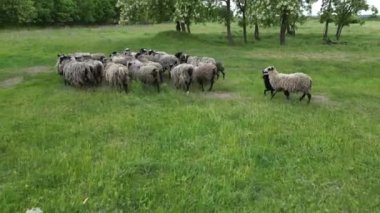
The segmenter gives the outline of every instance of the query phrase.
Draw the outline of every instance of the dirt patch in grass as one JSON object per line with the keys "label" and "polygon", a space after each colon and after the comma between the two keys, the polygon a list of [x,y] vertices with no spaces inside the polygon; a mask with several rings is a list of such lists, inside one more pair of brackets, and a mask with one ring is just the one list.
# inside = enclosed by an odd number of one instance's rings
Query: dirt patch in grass
{"label": "dirt patch in grass", "polygon": [[52,67],[48,66],[33,66],[35,67],[30,67],[23,69],[23,72],[30,74],[44,73],[49,72],[52,70]]}
{"label": "dirt patch in grass", "polygon": [[312,95],[312,97],[311,101],[315,103],[325,105],[329,105],[334,106],[338,104],[336,101],[331,100],[328,96],[320,94],[318,95]]}
{"label": "dirt patch in grass", "polygon": [[22,82],[23,81],[23,77],[18,76],[20,77],[15,77],[2,81],[0,81],[0,87],[7,88],[14,86]]}
{"label": "dirt patch in grass", "polygon": [[208,98],[222,99],[225,100],[236,99],[240,97],[241,96],[237,94],[232,92],[224,92],[218,91],[216,92],[206,92],[206,94],[204,96]]}

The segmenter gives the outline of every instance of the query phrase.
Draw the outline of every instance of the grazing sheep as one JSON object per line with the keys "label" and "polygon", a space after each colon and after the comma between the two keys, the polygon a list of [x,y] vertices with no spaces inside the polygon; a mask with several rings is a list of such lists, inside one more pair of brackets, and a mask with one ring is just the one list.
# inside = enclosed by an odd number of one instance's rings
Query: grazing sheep
{"label": "grazing sheep", "polygon": [[217,80],[219,77],[219,72],[221,72],[223,76],[223,79],[225,79],[225,75],[224,70],[225,69],[222,63],[220,62],[216,62],[216,64],[215,64],[217,68]]}
{"label": "grazing sheep", "polygon": [[73,57],[64,56],[61,58],[61,62],[63,74],[65,85],[69,84],[75,87],[80,87],[94,85],[96,82],[95,77],[94,77],[92,72],[90,66],[84,62],[80,62],[76,61]]}
{"label": "grazing sheep", "polygon": [[211,91],[215,80],[215,78],[217,75],[217,68],[214,64],[208,63],[200,63],[194,70],[192,77],[193,80],[201,85],[202,91],[204,91],[204,84],[210,84],[208,91]]}
{"label": "grazing sheep", "polygon": [[127,94],[128,90],[128,87],[130,79],[129,76],[129,72],[127,67],[121,64],[110,62],[106,64],[105,71],[105,78],[106,82],[112,86],[117,88],[120,91],[124,90]]}
{"label": "grazing sheep", "polygon": [[174,84],[177,89],[181,88],[187,90],[185,91],[189,91],[190,85],[192,82],[192,76],[195,68],[193,65],[189,64],[180,64],[172,69],[170,72],[171,78]]}
{"label": "grazing sheep", "polygon": [[262,72],[263,74],[263,79],[265,87],[264,94],[265,96],[266,94],[266,92],[269,91],[271,92],[271,95],[273,95],[274,90],[269,81],[269,76],[268,71],[264,69]]}
{"label": "grazing sheep", "polygon": [[311,95],[310,93],[312,85],[312,81],[311,77],[303,73],[293,73],[289,74],[279,73],[273,66],[269,66],[264,70],[268,72],[270,85],[272,86],[275,91],[272,95],[272,99],[278,91],[284,91],[285,96],[286,94],[287,99],[289,99],[289,93],[300,92],[304,93],[303,94],[299,100],[302,101],[302,100],[307,94],[308,98],[308,103],[310,103]]}
{"label": "grazing sheep", "polygon": [[137,80],[141,81],[143,84],[147,84],[154,85],[157,87],[157,91],[160,92],[160,78],[159,71],[156,66],[149,64],[141,67],[140,68],[136,75]]}

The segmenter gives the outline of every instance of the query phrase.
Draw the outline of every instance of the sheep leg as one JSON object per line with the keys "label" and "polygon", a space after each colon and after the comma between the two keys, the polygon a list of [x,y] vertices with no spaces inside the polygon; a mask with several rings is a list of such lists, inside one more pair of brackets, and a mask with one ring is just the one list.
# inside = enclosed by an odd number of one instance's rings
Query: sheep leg
{"label": "sheep leg", "polygon": [[225,78],[225,73],[223,71],[219,71],[222,73],[223,77],[224,80]]}
{"label": "sheep leg", "polygon": [[272,92],[271,98],[272,100],[274,96],[275,96],[278,91],[276,89],[273,94]]}
{"label": "sheep leg", "polygon": [[128,93],[128,84],[124,84],[124,89],[125,93]]}
{"label": "sheep leg", "polygon": [[288,91],[284,91],[285,97],[286,95],[287,100],[289,100],[289,95],[290,95]]}
{"label": "sheep leg", "polygon": [[311,98],[311,94],[309,93],[307,94],[308,98],[308,102],[307,102],[309,105]]}
{"label": "sheep leg", "polygon": [[158,94],[160,91],[160,86],[159,81],[156,81],[156,83]]}
{"label": "sheep leg", "polygon": [[302,101],[303,99],[306,95],[306,93],[302,93],[304,94],[300,97],[299,101]]}
{"label": "sheep leg", "polygon": [[202,90],[203,91],[204,91],[204,87],[203,82],[200,82],[200,83]]}
{"label": "sheep leg", "polygon": [[213,87],[214,81],[214,79],[211,80],[210,89],[209,87],[208,91],[211,91]]}

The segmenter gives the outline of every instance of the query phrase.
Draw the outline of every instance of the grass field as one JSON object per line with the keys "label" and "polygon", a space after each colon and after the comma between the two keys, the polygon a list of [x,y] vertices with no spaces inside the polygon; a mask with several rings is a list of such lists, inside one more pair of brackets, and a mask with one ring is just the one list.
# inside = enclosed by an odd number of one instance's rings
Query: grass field
{"label": "grass field", "polygon": [[[173,32],[174,24],[121,27],[117,26],[77,28],[2,30],[0,36],[0,212],[25,212],[28,208],[39,207],[46,212],[241,212],[380,212],[380,71],[380,22],[368,22],[362,26],[356,25],[343,29],[342,39],[347,45],[321,45],[322,25],[312,20],[299,27],[296,38],[288,38],[285,46],[279,47],[277,28],[262,30],[262,40],[245,45],[241,42],[240,29],[235,27],[235,46],[226,45],[223,26],[217,24],[195,25],[191,35]],[[127,47],[135,49],[145,47],[171,52],[182,50],[194,55],[202,55],[214,57],[224,62],[227,74],[226,79],[217,81],[212,93],[202,93],[198,87],[193,87],[189,95],[175,90],[170,83],[164,84],[159,94],[152,88],[144,88],[138,83],[134,83],[129,94],[119,93],[107,87],[82,90],[64,86],[62,79],[56,73],[54,66],[57,54],[79,51],[102,52],[109,53]],[[312,101],[309,105],[296,99],[301,95],[291,95],[292,100],[286,101],[284,95],[278,94],[272,101],[263,95],[262,69],[273,64],[282,72],[305,72],[313,77]]]}

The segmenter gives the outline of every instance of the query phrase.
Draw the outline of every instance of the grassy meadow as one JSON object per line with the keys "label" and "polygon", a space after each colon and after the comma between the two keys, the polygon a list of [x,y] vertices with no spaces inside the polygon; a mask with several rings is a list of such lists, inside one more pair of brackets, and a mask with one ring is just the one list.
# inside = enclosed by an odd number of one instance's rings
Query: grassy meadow
{"label": "grassy meadow", "polygon": [[[380,70],[380,21],[368,21],[363,26],[355,25],[343,29],[341,40],[348,45],[324,45],[321,41],[323,26],[316,21],[308,21],[298,29],[296,37],[288,37],[286,46],[279,45],[277,28],[261,29],[261,41],[253,41],[250,28],[250,42],[246,45],[242,44],[241,29],[234,25],[235,45],[226,45],[224,26],[217,24],[193,25],[191,35],[174,32],[174,24],[138,26],[115,26],[0,30],[0,212],[24,212],[31,207],[39,207],[45,212],[380,212]],[[198,86],[193,85],[189,95],[175,90],[170,81],[164,84],[159,94],[153,89],[134,82],[129,94],[121,93],[107,87],[92,89],[77,89],[66,86],[54,67],[57,54],[81,51],[110,53],[127,47],[136,50],[143,47],[156,49],[173,53],[182,50],[194,55],[214,57],[224,63],[226,70],[226,80],[219,79],[215,84],[213,92],[201,92]],[[283,94],[277,94],[273,100],[263,94],[262,69],[272,64],[281,72],[305,72],[313,78],[312,99],[310,104],[298,101],[299,94],[292,94],[289,102]],[[336,30],[331,26],[331,35]]]}

